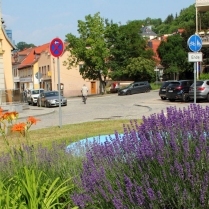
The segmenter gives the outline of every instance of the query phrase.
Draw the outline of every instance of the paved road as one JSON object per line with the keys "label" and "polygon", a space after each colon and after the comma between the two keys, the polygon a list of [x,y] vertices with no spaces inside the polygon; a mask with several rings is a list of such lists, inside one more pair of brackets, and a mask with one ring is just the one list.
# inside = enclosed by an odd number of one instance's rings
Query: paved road
{"label": "paved road", "polygon": [[[158,91],[151,91],[151,92],[132,95],[126,96],[118,96],[117,94],[113,94],[102,96],[87,97],[87,104],[83,104],[80,98],[68,98],[68,107],[61,107],[61,119],[60,121],[59,107],[51,108],[42,108],[34,107],[30,106],[30,110],[26,111],[25,116],[29,115],[33,115],[42,120],[36,124],[38,125],[33,126],[32,129],[38,129],[46,127],[57,126],[61,126],[65,124],[72,124],[93,121],[124,118],[127,119],[139,119],[143,117],[143,116],[147,117],[152,114],[156,113],[160,113],[162,110],[166,111],[166,108],[170,106],[175,106],[179,108],[187,107],[189,103],[176,102],[162,101],[158,95]],[[201,105],[205,106],[209,104],[209,103],[201,103]],[[51,113],[46,115],[42,115],[42,113]],[[19,120],[25,120],[23,116]],[[24,115],[24,112],[19,116]]]}

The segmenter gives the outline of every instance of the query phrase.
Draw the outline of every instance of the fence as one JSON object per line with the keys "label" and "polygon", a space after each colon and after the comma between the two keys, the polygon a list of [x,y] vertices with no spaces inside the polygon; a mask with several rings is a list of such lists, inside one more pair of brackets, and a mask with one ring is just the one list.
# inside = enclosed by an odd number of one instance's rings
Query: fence
{"label": "fence", "polygon": [[23,92],[20,92],[20,89],[7,89],[5,90],[0,90],[0,105],[10,103],[23,103],[24,101]]}

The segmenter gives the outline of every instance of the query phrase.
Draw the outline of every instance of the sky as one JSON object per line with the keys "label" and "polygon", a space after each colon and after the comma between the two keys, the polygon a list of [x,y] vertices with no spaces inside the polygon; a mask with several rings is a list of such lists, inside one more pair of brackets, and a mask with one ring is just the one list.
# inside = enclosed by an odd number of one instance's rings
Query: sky
{"label": "sky", "polygon": [[22,42],[31,43],[37,46],[51,42],[52,39],[58,37],[64,41],[68,33],[72,33],[74,35],[78,35],[77,28],[78,30],[78,20],[82,20],[85,21],[85,16],[89,15],[93,15],[99,12],[101,17],[105,19],[111,20],[115,23],[125,24],[129,21],[146,19],[148,17],[155,19],[160,18],[164,21],[168,15],[173,14],[174,16],[184,9],[195,3],[195,0],[174,0],[176,1],[168,0],[0,0],[2,16],[5,22],[6,29],[12,29],[12,37],[15,43]]}

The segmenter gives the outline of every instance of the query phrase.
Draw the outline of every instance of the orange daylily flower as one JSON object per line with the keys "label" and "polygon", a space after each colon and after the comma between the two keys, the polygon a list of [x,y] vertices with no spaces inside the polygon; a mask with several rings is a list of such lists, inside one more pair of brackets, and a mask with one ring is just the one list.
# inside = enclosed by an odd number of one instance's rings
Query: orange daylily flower
{"label": "orange daylily flower", "polygon": [[25,131],[27,125],[25,124],[27,123],[17,123],[19,124],[14,124],[11,129],[14,133],[16,131],[17,132],[21,132],[21,133]]}
{"label": "orange daylily flower", "polygon": [[14,120],[18,118],[18,112],[17,112],[13,111],[15,112],[10,112],[10,116],[11,120]]}
{"label": "orange daylily flower", "polygon": [[3,110],[0,106],[0,114],[4,113],[3,112]]}
{"label": "orange daylily flower", "polygon": [[27,120],[27,122],[31,124],[31,125],[34,124],[36,125],[37,121],[41,121],[40,120],[35,118],[31,116],[29,116]]}
{"label": "orange daylily flower", "polygon": [[1,117],[1,119],[6,120],[11,120],[9,121],[14,120],[18,118],[18,113],[14,111],[15,112],[8,112],[4,113]]}
{"label": "orange daylily flower", "polygon": [[2,119],[5,120],[9,119],[10,114],[11,113],[7,112],[2,115]]}

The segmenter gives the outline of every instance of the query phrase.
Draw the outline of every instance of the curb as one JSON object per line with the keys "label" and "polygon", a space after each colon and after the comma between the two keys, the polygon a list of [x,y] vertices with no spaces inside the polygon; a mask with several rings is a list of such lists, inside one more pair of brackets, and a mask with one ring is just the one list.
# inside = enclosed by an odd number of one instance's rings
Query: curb
{"label": "curb", "polygon": [[[44,111],[40,113],[40,112],[38,113],[32,112],[35,111],[29,108],[28,110],[23,110],[23,112],[20,112],[19,115],[18,119],[22,119],[27,118],[30,116],[33,116],[34,117],[46,115],[54,113],[55,111],[54,109],[50,111],[49,110],[47,111],[43,109]],[[37,109],[35,110],[39,110],[41,109]]]}

